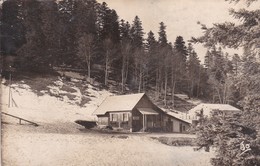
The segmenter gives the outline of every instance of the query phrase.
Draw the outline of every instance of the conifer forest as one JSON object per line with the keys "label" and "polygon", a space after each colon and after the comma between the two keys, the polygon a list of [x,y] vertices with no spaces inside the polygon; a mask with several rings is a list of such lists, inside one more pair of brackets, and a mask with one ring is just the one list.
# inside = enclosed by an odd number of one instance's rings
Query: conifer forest
{"label": "conifer forest", "polygon": [[[210,103],[229,104],[242,110],[241,114],[230,117],[214,117],[200,120],[200,126],[193,130],[198,133],[198,145],[202,148],[215,147],[217,154],[210,162],[216,166],[255,166],[260,164],[260,56],[260,8],[252,10],[246,9],[251,6],[259,5],[259,0],[225,0],[232,4],[242,3],[244,8],[238,9],[230,9],[229,14],[240,23],[226,22],[217,22],[210,26],[197,22],[203,35],[185,39],[179,34],[172,42],[167,37],[167,22],[158,22],[158,30],[144,32],[143,22],[138,15],[130,20],[125,20],[118,15],[116,10],[110,8],[106,2],[100,3],[94,0],[6,0],[1,3],[0,14],[0,61],[1,77],[8,77],[8,73],[12,71],[13,75],[21,75],[25,73],[36,73],[40,75],[55,75],[58,69],[65,69],[69,71],[76,71],[82,75],[86,81],[95,81],[100,83],[104,89],[112,86],[119,94],[138,93],[147,93],[165,109],[174,109],[179,106],[175,103],[175,94],[185,94],[190,98],[195,98]],[[241,139],[245,139],[250,143],[251,151],[234,159],[235,154],[239,151],[239,144]],[[207,50],[206,55],[198,55],[194,45],[201,43]],[[230,54],[225,49],[242,49],[241,54]],[[10,57],[12,57],[12,66],[8,63]],[[205,57],[202,62],[200,57]]]}

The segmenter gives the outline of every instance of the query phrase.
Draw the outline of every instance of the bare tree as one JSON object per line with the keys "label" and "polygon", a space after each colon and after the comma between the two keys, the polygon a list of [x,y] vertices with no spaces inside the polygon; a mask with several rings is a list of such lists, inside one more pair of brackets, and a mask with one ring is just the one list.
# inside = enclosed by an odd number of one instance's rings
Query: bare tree
{"label": "bare tree", "polygon": [[111,68],[111,64],[115,59],[117,57],[113,57],[113,55],[114,55],[116,51],[116,47],[114,43],[110,40],[112,39],[107,38],[109,39],[105,39],[103,43],[105,50],[105,75],[104,82],[106,86],[108,83],[109,72],[111,71],[109,71]]}
{"label": "bare tree", "polygon": [[77,54],[82,61],[83,61],[83,65],[86,66],[87,76],[89,80],[91,77],[91,63],[93,52],[93,46],[94,36],[92,34],[88,34],[84,33],[79,39],[78,44],[78,49]]}
{"label": "bare tree", "polygon": [[126,81],[128,77],[129,62],[131,46],[130,43],[123,43],[121,47],[122,51],[122,61],[121,76],[121,92],[124,92]]}

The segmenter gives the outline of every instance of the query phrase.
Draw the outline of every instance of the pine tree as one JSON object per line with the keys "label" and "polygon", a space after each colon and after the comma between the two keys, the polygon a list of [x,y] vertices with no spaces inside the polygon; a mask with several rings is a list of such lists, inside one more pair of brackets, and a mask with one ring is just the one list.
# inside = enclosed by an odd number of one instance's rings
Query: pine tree
{"label": "pine tree", "polygon": [[159,35],[159,39],[158,40],[161,45],[166,45],[168,41],[167,42],[166,28],[166,27],[162,21],[160,24],[159,33],[158,31]]}
{"label": "pine tree", "polygon": [[148,60],[148,72],[149,78],[148,76],[147,84],[151,85],[152,86],[156,86],[157,79],[157,71],[159,59],[158,54],[158,43],[155,38],[154,33],[151,31],[150,31],[146,40],[146,44],[145,47],[147,52]]}
{"label": "pine tree", "polygon": [[[260,115],[260,95],[259,81],[260,79],[259,47],[259,39],[257,35],[259,27],[259,10],[250,10],[242,9],[237,11],[231,9],[229,13],[242,22],[238,25],[228,22],[217,24],[208,29],[205,25],[201,25],[204,30],[204,35],[196,39],[193,39],[194,42],[201,42],[205,44],[205,46],[210,47],[219,44],[227,47],[234,48],[242,47],[245,51],[243,56],[241,70],[236,70],[237,74],[233,79],[233,88],[234,92],[238,92],[237,97],[240,101],[236,104],[240,105],[243,111],[241,115],[235,115],[232,117],[223,117],[219,116],[211,118],[209,122],[205,125],[201,125],[199,129],[198,136],[199,143],[202,147],[215,146],[217,154],[212,160],[212,164],[216,166],[221,165],[226,166],[230,165],[253,166],[260,164],[260,158],[259,154],[260,148],[259,144],[260,140],[259,133],[260,123],[259,125]],[[248,5],[258,0],[247,0]],[[220,74],[217,78],[220,81],[223,75]],[[234,1],[239,2],[239,0],[229,0],[233,2]],[[248,150],[250,148],[248,152],[244,152],[244,150]]]}
{"label": "pine tree", "polygon": [[48,56],[45,55],[44,47],[45,43],[44,38],[42,27],[42,20],[41,16],[43,12],[42,8],[41,7],[41,3],[44,3],[34,0],[29,0],[27,1],[23,1],[22,7],[23,6],[24,7],[22,11],[22,13],[26,30],[26,43],[16,51],[19,57],[19,60],[20,68],[26,70],[32,70],[37,71],[41,70],[41,71],[50,69]]}
{"label": "pine tree", "polygon": [[59,61],[60,57],[59,57],[61,53],[60,49],[60,45],[61,35],[59,27],[57,23],[59,19],[57,3],[53,0],[49,1],[48,1],[41,3],[41,7],[42,11],[43,11],[41,16],[42,24],[42,28],[44,39],[43,43],[44,43],[45,52],[45,56],[49,57],[48,58],[49,64],[52,66],[57,66],[57,65]]}
{"label": "pine tree", "polygon": [[185,45],[185,43],[182,36],[178,36],[176,39],[175,44],[174,42],[174,47],[177,53],[178,58],[179,57],[182,64],[185,65],[187,58],[187,49]]}
{"label": "pine tree", "polygon": [[129,69],[131,54],[131,49],[132,47],[131,42],[130,29],[130,25],[129,23],[124,21],[125,20],[121,20],[120,25],[120,29],[121,47],[121,83],[121,92],[124,93],[126,84],[128,81]]}
{"label": "pine tree", "polygon": [[192,97],[199,93],[198,90],[199,92],[200,75],[200,61],[197,54],[194,50],[191,43],[189,43],[188,46],[188,54],[187,67],[188,77],[190,81],[189,85],[190,89],[189,95]]}
{"label": "pine tree", "polygon": [[[224,166],[236,165],[247,166],[256,166],[259,162],[259,149],[260,151],[259,141],[256,140],[257,134],[257,127],[249,123],[245,123],[245,119],[251,121],[242,114],[235,114],[231,116],[222,116],[217,114],[208,119],[208,118],[204,119],[200,119],[200,123],[197,129],[199,131],[197,135],[198,139],[197,140],[197,144],[199,145],[199,149],[204,147],[206,151],[210,151],[210,147],[214,147],[217,152],[217,156],[211,159],[211,163],[215,166],[223,165]],[[250,151],[243,153],[243,152],[248,149]],[[258,120],[260,120],[258,116]]]}
{"label": "pine tree", "polygon": [[133,23],[131,27],[130,33],[131,33],[132,44],[134,47],[135,48],[139,48],[143,47],[143,43],[144,39],[143,38],[144,34],[142,26],[142,22],[138,16],[137,15],[134,19]]}
{"label": "pine tree", "polygon": [[138,89],[138,92],[141,92],[141,86],[143,82],[144,73],[144,69],[146,65],[145,62],[145,57],[143,44],[144,41],[143,36],[144,34],[142,26],[142,21],[138,18],[140,17],[136,16],[131,27],[130,33],[131,37],[132,53],[133,53],[132,62],[133,60],[132,68],[133,74],[131,79],[132,81],[132,86],[136,88],[134,89]]}
{"label": "pine tree", "polygon": [[96,21],[97,19],[95,5],[96,7],[96,1],[94,0],[78,0],[74,2],[73,7],[72,14],[73,16],[71,21],[73,21],[73,25],[76,31],[76,36],[77,38],[81,36],[81,35],[85,33],[88,34],[96,35],[97,32],[96,27]]}
{"label": "pine tree", "polygon": [[187,65],[187,48],[185,45],[185,41],[184,41],[182,36],[178,36],[175,41],[174,44],[174,60],[176,65],[175,69],[174,69],[176,73],[176,77],[174,78],[178,78],[179,82],[179,88],[182,92],[186,92],[188,95],[187,86],[188,84],[187,79],[187,73],[186,69]]}
{"label": "pine tree", "polygon": [[120,37],[122,42],[129,42],[131,41],[130,30],[131,29],[130,25],[128,21],[126,23],[125,20],[122,19],[120,23],[120,29],[119,27],[120,31]]}
{"label": "pine tree", "polygon": [[74,5],[75,1],[73,0],[62,0],[58,2],[59,19],[58,26],[58,27],[61,34],[62,34],[60,40],[59,38],[60,52],[59,65],[62,65],[75,66],[77,59],[75,56],[77,52],[77,39],[75,35],[76,34],[76,30],[74,27],[74,20],[75,18],[73,10],[74,10]]}
{"label": "pine tree", "polygon": [[205,68],[207,68],[208,69],[212,60],[212,56],[211,55],[210,50],[207,50],[206,54],[204,58],[204,64]]}
{"label": "pine tree", "polygon": [[1,35],[1,52],[5,54],[15,54],[17,50],[18,49],[26,42],[25,37],[25,28],[23,24],[22,8],[22,1],[20,0],[9,0],[3,2],[1,10],[1,23],[0,27]]}
{"label": "pine tree", "polygon": [[170,77],[170,72],[173,65],[172,60],[172,55],[173,55],[172,51],[172,47],[170,43],[167,43],[167,40],[166,27],[162,21],[160,24],[158,35],[159,33],[158,45],[157,50],[158,48],[158,57],[157,61],[158,65],[157,72],[157,79],[156,83],[157,97],[159,97],[163,90],[164,98],[164,105],[167,106],[167,96]]}
{"label": "pine tree", "polygon": [[100,40],[111,39],[112,42],[115,43],[119,43],[120,39],[120,34],[119,25],[118,16],[115,10],[112,10],[108,8],[106,3],[104,1],[101,6],[100,4],[97,11],[98,13],[98,17],[97,21],[98,27],[98,31]]}

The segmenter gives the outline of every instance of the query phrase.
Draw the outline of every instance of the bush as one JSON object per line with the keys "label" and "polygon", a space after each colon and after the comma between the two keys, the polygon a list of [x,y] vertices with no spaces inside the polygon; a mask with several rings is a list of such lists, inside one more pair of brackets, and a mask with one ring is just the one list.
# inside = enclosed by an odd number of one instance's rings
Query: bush
{"label": "bush", "polygon": [[72,93],[74,93],[78,91],[76,90],[75,89],[70,87],[71,86],[63,85],[61,89],[59,89],[67,92]]}
{"label": "bush", "polygon": [[211,118],[200,121],[200,125],[197,129],[197,144],[200,149],[204,147],[207,151],[211,147],[215,148],[217,153],[216,157],[211,160],[212,165],[217,166],[238,166],[257,166],[260,162],[260,138],[258,125],[259,121],[260,114],[259,112],[254,114],[254,117],[249,118],[248,114],[252,114],[252,112],[248,112],[243,114],[237,114],[230,116],[214,116]]}
{"label": "bush", "polygon": [[167,137],[152,137],[152,138],[157,140],[162,143],[170,146],[194,146],[196,145],[194,139],[195,138],[185,138],[179,137],[181,138]]}
{"label": "bush", "polygon": [[69,100],[72,100],[78,96],[72,94],[66,93],[65,95],[67,96]]}
{"label": "bush", "polygon": [[90,101],[91,101],[91,99],[85,96],[82,96],[81,99],[81,101],[79,105],[82,107],[83,106]]}

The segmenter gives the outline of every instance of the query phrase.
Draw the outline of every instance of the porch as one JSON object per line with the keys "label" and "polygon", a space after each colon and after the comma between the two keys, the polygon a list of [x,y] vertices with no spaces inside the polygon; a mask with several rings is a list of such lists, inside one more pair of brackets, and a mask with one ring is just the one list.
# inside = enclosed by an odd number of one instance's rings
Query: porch
{"label": "porch", "polygon": [[143,132],[148,131],[160,131],[161,129],[161,122],[159,113],[154,110],[151,108],[137,108],[137,110],[141,113],[142,119],[141,117],[142,121],[142,124],[141,122],[142,127],[141,131]]}

